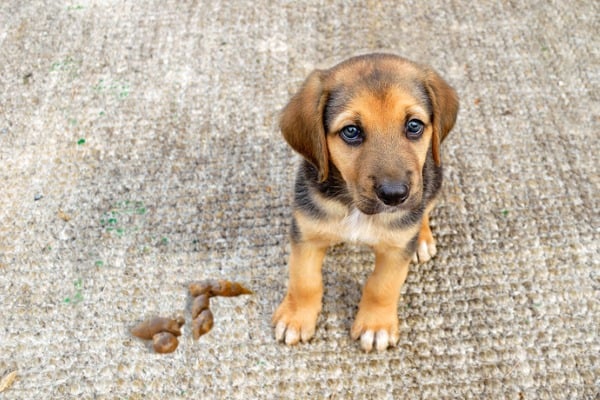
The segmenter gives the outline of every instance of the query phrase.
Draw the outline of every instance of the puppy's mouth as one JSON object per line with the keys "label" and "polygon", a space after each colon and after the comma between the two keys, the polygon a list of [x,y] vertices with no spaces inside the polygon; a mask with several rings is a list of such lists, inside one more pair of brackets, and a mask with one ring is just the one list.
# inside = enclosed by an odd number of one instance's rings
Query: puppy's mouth
{"label": "puppy's mouth", "polygon": [[361,212],[367,215],[371,215],[378,214],[384,212],[385,205],[375,199],[369,198],[364,196],[360,196],[359,198],[354,200],[354,206]]}
{"label": "puppy's mouth", "polygon": [[362,195],[357,196],[354,202],[354,205],[358,210],[367,215],[372,215],[386,213],[395,213],[395,212],[411,210],[419,206],[421,196],[418,196],[416,192],[400,204],[392,206],[387,205],[377,198],[374,198]]}
{"label": "puppy's mouth", "polygon": [[383,213],[392,213],[400,210],[406,208],[401,205],[395,206],[389,206],[384,204],[380,201],[376,199],[362,198],[354,204],[358,210],[367,215],[373,215]]}

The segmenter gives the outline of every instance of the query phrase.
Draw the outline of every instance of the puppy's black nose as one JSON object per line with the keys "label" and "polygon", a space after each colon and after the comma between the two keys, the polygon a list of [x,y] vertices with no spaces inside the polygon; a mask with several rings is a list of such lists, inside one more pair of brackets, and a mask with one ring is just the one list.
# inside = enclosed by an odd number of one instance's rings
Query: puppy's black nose
{"label": "puppy's black nose", "polygon": [[404,182],[392,181],[385,181],[376,187],[376,194],[381,201],[385,204],[391,206],[398,205],[402,203],[407,199],[409,195],[410,189],[408,184]]}

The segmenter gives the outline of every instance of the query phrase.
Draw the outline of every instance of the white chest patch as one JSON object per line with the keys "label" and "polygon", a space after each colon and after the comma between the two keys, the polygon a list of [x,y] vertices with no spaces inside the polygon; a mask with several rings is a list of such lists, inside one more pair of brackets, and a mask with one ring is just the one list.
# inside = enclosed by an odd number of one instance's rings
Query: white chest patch
{"label": "white chest patch", "polygon": [[391,227],[394,221],[406,215],[409,211],[399,211],[395,213],[380,213],[372,215],[365,214],[356,209],[348,210],[346,207],[332,201],[327,208],[329,217],[325,220],[314,220],[310,218],[303,218],[298,221],[302,223],[301,231],[310,240],[327,240],[330,244],[346,242],[362,243],[372,247],[383,246],[402,248],[411,240],[418,231],[420,227],[416,224],[405,229],[398,229]]}
{"label": "white chest patch", "polygon": [[367,215],[357,210],[353,210],[348,216],[343,219],[341,224],[342,230],[341,234],[344,240],[354,242],[361,242],[370,245],[376,245],[380,240],[380,229],[379,225],[375,219],[376,217]]}

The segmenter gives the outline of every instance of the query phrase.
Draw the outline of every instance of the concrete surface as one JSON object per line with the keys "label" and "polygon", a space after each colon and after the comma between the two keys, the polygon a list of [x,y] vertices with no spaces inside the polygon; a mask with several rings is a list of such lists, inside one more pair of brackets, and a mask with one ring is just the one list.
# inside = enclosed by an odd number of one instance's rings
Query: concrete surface
{"label": "concrete surface", "polygon": [[[600,387],[599,161],[600,3],[592,1],[473,2],[459,1],[254,1],[7,1],[0,2],[0,379],[16,369],[18,378],[0,394],[1,399],[68,398],[233,398],[439,399],[443,398],[530,399],[595,399]],[[274,342],[269,320],[285,289],[292,179],[298,158],[286,147],[277,129],[278,112],[312,68],[362,52],[381,48],[433,66],[458,90],[462,103],[457,125],[443,148],[446,182],[433,221],[439,254],[431,263],[412,267],[398,311],[402,328],[399,347],[380,354],[363,354],[348,335],[364,281],[374,260],[367,248],[343,244],[331,250],[325,262],[325,304],[314,341],[290,349]],[[195,343],[187,325],[178,350],[170,356],[155,355],[145,343],[130,336],[129,329],[148,315],[189,315],[188,282],[204,278],[225,278],[247,283],[257,294],[214,302],[215,328]]]}

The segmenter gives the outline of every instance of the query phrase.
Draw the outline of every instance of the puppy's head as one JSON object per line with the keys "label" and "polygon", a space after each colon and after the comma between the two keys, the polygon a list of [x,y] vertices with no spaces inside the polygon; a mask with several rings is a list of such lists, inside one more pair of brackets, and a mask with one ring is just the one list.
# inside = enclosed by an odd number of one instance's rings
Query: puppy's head
{"label": "puppy's head", "polygon": [[441,164],[440,143],[454,126],[458,109],[458,101],[455,91],[433,70],[393,55],[372,54],[352,58],[328,70],[317,70],[311,73],[299,91],[290,101],[283,111],[280,124],[283,135],[287,142],[318,169],[320,180],[325,181],[333,166],[339,171],[358,209],[368,214],[414,207],[420,204],[422,196],[422,171],[429,151],[437,166]]}

